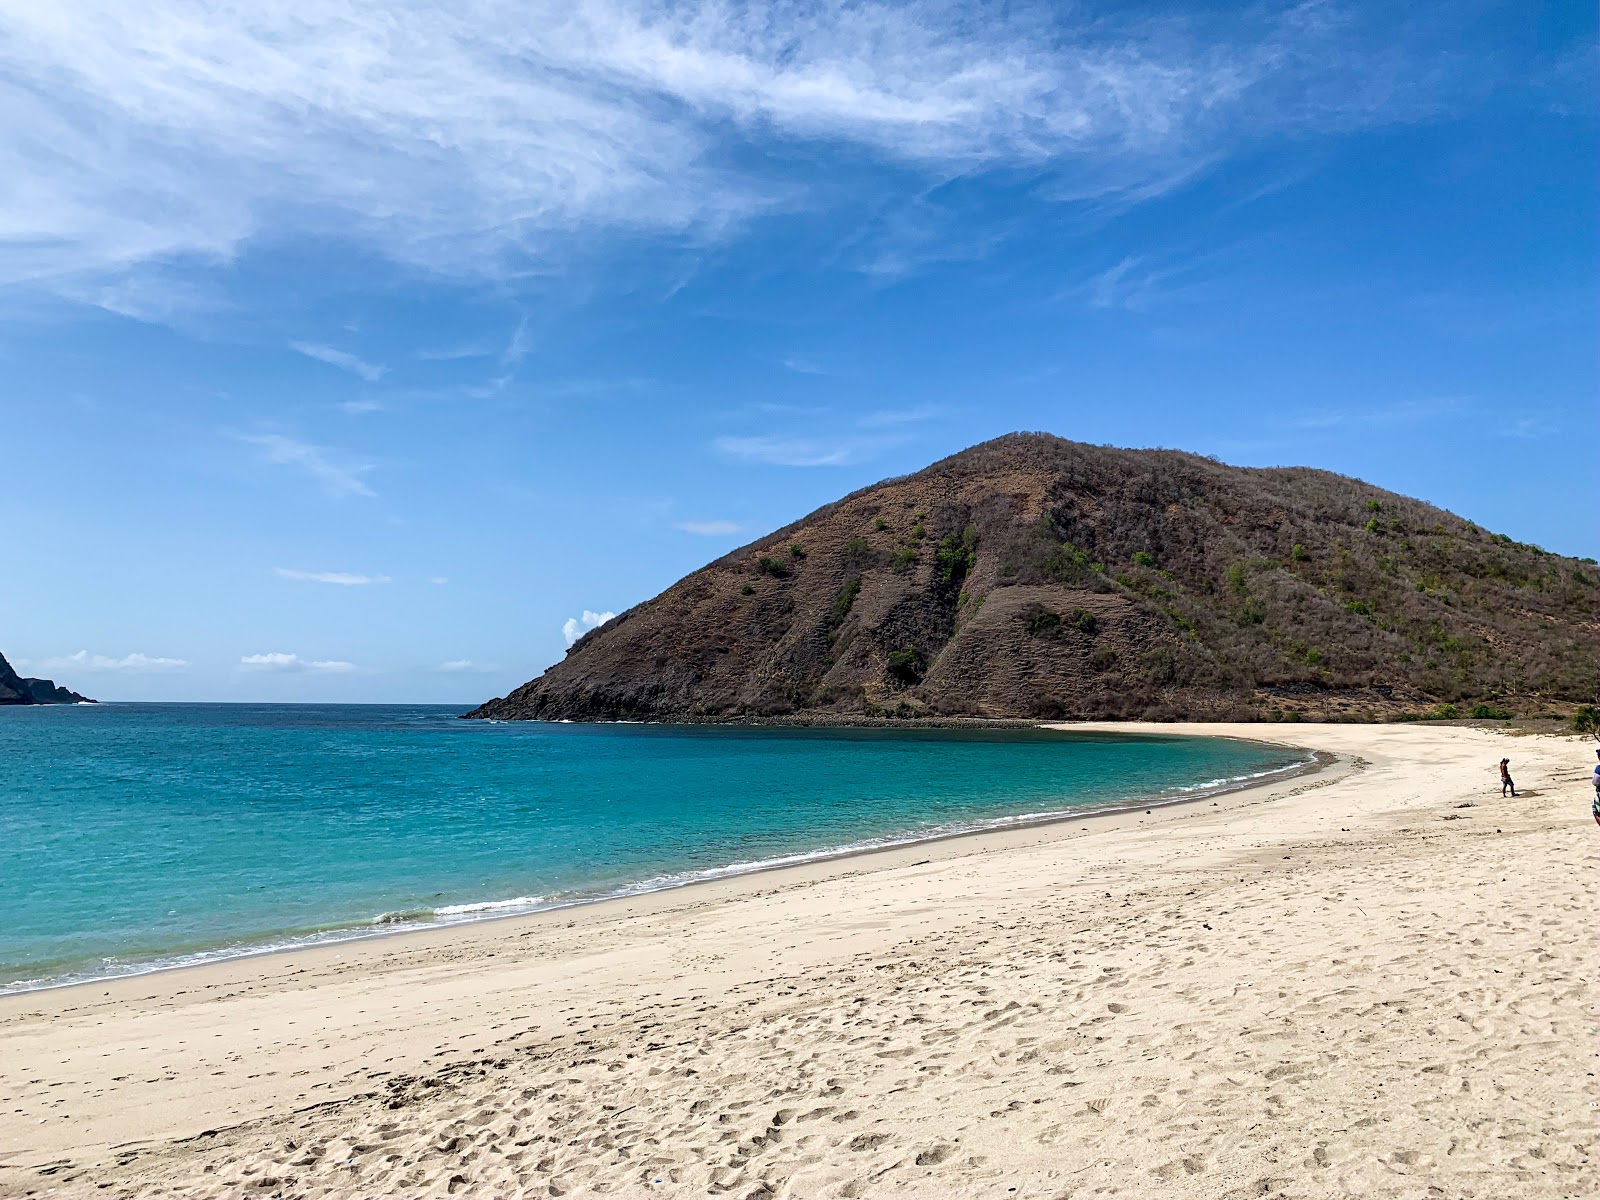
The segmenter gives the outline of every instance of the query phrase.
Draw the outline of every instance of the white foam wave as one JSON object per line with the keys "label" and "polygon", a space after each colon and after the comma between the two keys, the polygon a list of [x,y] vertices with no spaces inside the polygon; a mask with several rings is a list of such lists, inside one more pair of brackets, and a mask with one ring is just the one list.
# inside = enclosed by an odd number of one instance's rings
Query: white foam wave
{"label": "white foam wave", "polygon": [[440,906],[432,910],[433,916],[441,918],[502,911],[521,908],[532,909],[548,903],[546,898],[538,896],[524,896],[509,899]]}

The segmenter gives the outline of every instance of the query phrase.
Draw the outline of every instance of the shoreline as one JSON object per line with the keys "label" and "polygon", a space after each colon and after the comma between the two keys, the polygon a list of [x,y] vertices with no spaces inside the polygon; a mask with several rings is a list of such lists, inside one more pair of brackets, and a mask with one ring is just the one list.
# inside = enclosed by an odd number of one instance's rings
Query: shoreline
{"label": "shoreline", "polygon": [[[286,1200],[384,1194],[749,1196],[841,1200],[920,1194],[1041,1200],[1093,1194],[1408,1198],[1423,1194],[1534,1197],[1588,1194],[1596,1177],[1588,1115],[1600,1095],[1592,1069],[1589,950],[1600,850],[1588,812],[1589,743],[1449,728],[1302,725],[1295,743],[1338,756],[1315,773],[1190,802],[947,838],[603,902],[0,998],[0,1197],[281,1195]],[[1501,799],[1493,765],[1506,752],[1516,758],[1521,797]],[[1172,728],[1216,737],[1260,732],[1236,726]]]}
{"label": "shoreline", "polygon": [[[1162,797],[1134,797],[1101,805],[993,818],[970,827],[904,835],[885,835],[882,839],[798,852],[772,860],[732,864],[662,877],[658,883],[645,879],[602,894],[515,907],[515,899],[482,902],[487,911],[461,914],[458,919],[405,920],[403,914],[380,913],[361,924],[334,926],[298,935],[285,944],[233,949],[225,947],[176,955],[180,961],[156,960],[132,970],[106,974],[78,975],[20,987],[0,987],[0,1003],[9,998],[195,970],[236,961],[295,955],[329,947],[414,935],[440,935],[469,926],[523,919],[690,889],[731,879],[752,877],[1010,831],[1039,829],[1135,812],[1174,808],[1321,774],[1338,764],[1340,756],[1286,741],[1228,735],[1224,739],[1298,751],[1310,755],[1309,760],[1211,785],[1194,785],[1194,791]],[[1085,732],[1079,724],[1031,722],[1016,727],[1067,732]],[[1190,737],[1220,736],[1205,734],[1179,734]],[[508,911],[494,911],[495,906],[507,906]]]}

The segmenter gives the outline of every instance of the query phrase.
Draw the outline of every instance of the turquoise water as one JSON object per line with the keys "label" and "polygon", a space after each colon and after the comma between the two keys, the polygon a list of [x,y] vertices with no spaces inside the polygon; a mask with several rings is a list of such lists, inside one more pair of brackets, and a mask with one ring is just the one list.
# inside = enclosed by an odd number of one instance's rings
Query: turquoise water
{"label": "turquoise water", "polygon": [[457,720],[461,709],[433,706],[122,705],[0,709],[0,990],[116,974],[395,927],[468,919],[674,885],[772,863],[1013,821],[1023,817],[1165,798],[1302,763],[1303,752],[1227,740],[1018,731],[955,732],[496,723]]}

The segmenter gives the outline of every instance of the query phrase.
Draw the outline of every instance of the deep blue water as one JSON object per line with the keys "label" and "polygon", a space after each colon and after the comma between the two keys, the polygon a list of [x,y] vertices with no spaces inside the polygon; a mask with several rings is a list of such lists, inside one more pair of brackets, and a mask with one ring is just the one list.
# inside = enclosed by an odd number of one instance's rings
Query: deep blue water
{"label": "deep blue water", "polygon": [[1302,762],[1301,752],[1222,739],[1068,734],[1040,731],[890,731],[468,722],[452,706],[116,705],[0,709],[0,990],[371,931],[377,923],[450,921],[665,886],[787,858],[984,826],[1024,816],[1160,798]]}

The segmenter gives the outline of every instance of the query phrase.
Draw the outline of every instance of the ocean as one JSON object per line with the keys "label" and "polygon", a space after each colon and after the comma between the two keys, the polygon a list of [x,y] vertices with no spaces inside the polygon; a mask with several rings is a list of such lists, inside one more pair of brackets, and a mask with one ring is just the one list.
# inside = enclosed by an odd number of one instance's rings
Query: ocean
{"label": "ocean", "polygon": [[879,846],[1140,802],[1160,802],[1303,765],[1309,753],[1256,743],[1147,734],[1115,736],[1031,730],[906,730],[504,723],[459,720],[460,707],[413,705],[104,704],[0,709],[0,992],[115,976],[283,947],[568,905]]}

